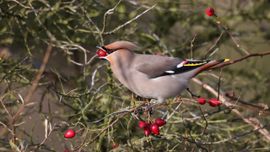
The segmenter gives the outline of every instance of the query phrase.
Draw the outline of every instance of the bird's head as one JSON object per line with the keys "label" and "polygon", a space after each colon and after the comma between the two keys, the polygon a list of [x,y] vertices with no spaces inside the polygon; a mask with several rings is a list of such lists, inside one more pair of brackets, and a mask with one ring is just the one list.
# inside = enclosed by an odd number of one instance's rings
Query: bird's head
{"label": "bird's head", "polygon": [[102,59],[107,59],[108,56],[115,54],[114,52],[117,52],[119,50],[124,50],[133,51],[138,49],[138,46],[131,42],[127,41],[117,41],[112,43],[111,43],[107,45],[101,46],[97,46],[98,49],[96,53],[99,58]]}

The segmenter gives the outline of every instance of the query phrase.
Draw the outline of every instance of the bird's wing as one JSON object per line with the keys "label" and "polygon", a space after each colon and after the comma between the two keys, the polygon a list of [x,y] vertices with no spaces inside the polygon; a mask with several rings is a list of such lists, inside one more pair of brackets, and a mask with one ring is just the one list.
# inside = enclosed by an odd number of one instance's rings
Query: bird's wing
{"label": "bird's wing", "polygon": [[171,57],[155,55],[145,55],[137,54],[135,58],[134,59],[134,65],[135,69],[141,72],[146,74],[149,77],[154,78],[152,77],[157,77],[163,74],[165,71],[173,69],[178,64],[183,60],[180,59]]}
{"label": "bird's wing", "polygon": [[178,74],[184,72],[192,70],[201,66],[204,65],[210,61],[206,60],[183,60],[176,58],[164,56],[150,55],[137,55],[134,61],[136,70],[146,74],[148,77],[153,78],[161,76]]}
{"label": "bird's wing", "polygon": [[[199,69],[203,67],[205,67],[203,66],[210,62],[210,60],[185,60],[183,61],[173,68],[173,69],[165,71],[161,76],[169,75],[173,75],[178,74],[189,71],[195,69]],[[204,68],[198,71],[199,70],[195,71],[194,70],[194,75],[199,72],[203,70],[207,69],[208,66]]]}

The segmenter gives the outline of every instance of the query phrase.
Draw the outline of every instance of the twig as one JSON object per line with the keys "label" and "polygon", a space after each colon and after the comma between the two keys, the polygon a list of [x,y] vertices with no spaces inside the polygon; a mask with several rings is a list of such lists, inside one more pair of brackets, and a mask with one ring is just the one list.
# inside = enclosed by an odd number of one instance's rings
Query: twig
{"label": "twig", "polygon": [[216,39],[214,44],[209,48],[207,53],[206,54],[204,58],[206,59],[208,56],[212,56],[210,55],[216,50],[213,48],[217,48],[216,47],[220,41],[224,33],[224,32],[223,30],[217,39]]}
{"label": "twig", "polygon": [[225,32],[229,35],[236,47],[240,49],[240,51],[244,52],[245,55],[249,55],[250,53],[245,49],[239,46],[241,45],[236,41],[231,32],[230,29],[223,24],[222,23],[220,20],[217,20],[216,23],[218,26],[219,24],[224,31],[225,29]]}
{"label": "twig", "polygon": [[227,142],[232,140],[237,139],[241,137],[245,136],[258,131],[261,129],[265,128],[267,126],[262,126],[262,127],[255,129],[250,130],[245,132],[232,137],[227,139],[219,140],[221,141],[209,142],[203,142],[200,144],[208,145],[219,144]]}
{"label": "twig", "polygon": [[6,113],[8,114],[9,118],[12,118],[12,116],[8,110],[3,102],[3,98],[5,97],[5,95],[0,98],[0,102]]}
{"label": "twig", "polygon": [[121,2],[123,0],[119,0],[116,5],[112,8],[106,11],[103,17],[103,26],[101,32],[102,33],[104,33],[106,26],[106,20],[107,16],[113,14],[113,13],[118,6]]}
{"label": "twig", "polygon": [[108,114],[102,118],[99,119],[94,121],[88,123],[98,123],[105,119],[106,118],[110,117],[111,116],[123,114],[123,115],[126,114],[133,112],[137,109],[145,105],[145,103],[143,103],[135,107],[131,108],[127,107],[119,110],[120,111],[111,112],[113,113]]}
{"label": "twig", "polygon": [[11,0],[9,1],[14,2],[22,7],[26,9],[30,9],[32,8],[21,3],[16,0]]}
{"label": "twig", "polygon": [[253,53],[242,57],[234,60],[232,61],[225,62],[211,68],[212,69],[220,68],[226,66],[237,63],[238,62],[239,62],[251,57],[255,57],[259,56],[261,57],[265,56],[270,55],[270,51],[265,51],[267,52],[257,53]]}
{"label": "twig", "polygon": [[208,122],[203,111],[201,107],[199,107],[200,110],[202,114],[202,116],[205,121],[205,126],[203,131],[201,135],[204,135],[208,126]]}
{"label": "twig", "polygon": [[136,20],[146,13],[152,9],[156,6],[156,4],[152,6],[144,11],[140,14],[136,16],[128,21],[121,25],[120,25],[114,29],[110,31],[102,33],[102,34],[107,35],[113,34],[114,33],[122,28]]}
{"label": "twig", "polygon": [[48,122],[48,119],[45,119],[44,124],[45,122],[45,129],[44,127],[45,131],[45,136],[41,143],[37,146],[40,147],[48,140],[48,139],[51,134],[54,130],[55,129],[55,125],[52,126],[50,122]]}
{"label": "twig", "polygon": [[242,100],[235,96],[228,93],[225,93],[225,96],[230,99],[236,101],[241,104],[239,107],[243,107],[244,106],[245,108],[249,108],[249,109],[258,111],[264,114],[268,114],[268,115],[270,114],[270,110],[269,107],[260,105],[252,104],[252,102],[247,102]]}
{"label": "twig", "polygon": [[[95,136],[92,140],[87,143],[87,145],[91,144],[92,143],[97,139],[99,138],[97,137],[100,137],[108,128],[112,127],[118,122],[120,118],[116,118],[115,120],[106,127],[101,130],[98,134],[98,135]],[[127,114],[123,114],[122,116],[126,115]]]}
{"label": "twig", "polygon": [[42,64],[40,67],[40,68],[37,73],[35,78],[32,82],[32,84],[25,98],[24,99],[24,103],[22,104],[21,105],[18,110],[16,114],[14,115],[10,121],[11,126],[13,124],[14,124],[18,116],[24,111],[25,105],[26,105],[32,100],[30,100],[32,96],[38,85],[38,83],[40,80],[43,73],[44,72],[49,59],[52,51],[52,46],[50,45],[48,45],[47,49],[44,56]]}
{"label": "twig", "polygon": [[195,40],[196,40],[197,35],[196,33],[191,41],[190,46],[190,57],[192,60],[193,56],[193,49]]}
{"label": "twig", "polygon": [[180,99],[180,101],[176,108],[174,110],[173,108],[173,112],[166,118],[167,122],[174,114],[179,108],[182,104],[183,102],[184,101]]}
{"label": "twig", "polygon": [[221,76],[222,70],[221,68],[218,80],[218,89],[217,87],[218,92],[218,96],[217,97],[219,101],[220,90],[221,82]]}
{"label": "twig", "polygon": [[232,32],[227,31],[227,32],[232,40],[236,47],[238,48],[247,55],[251,54],[245,49],[241,47],[240,46],[240,45],[235,39],[231,33]]}
{"label": "twig", "polygon": [[[210,142],[200,141],[196,141],[197,144],[204,145],[209,145],[225,143],[229,141],[231,141],[239,138],[250,134],[259,131],[259,130],[264,128],[268,126],[265,126],[267,125],[263,126],[257,129],[248,130],[248,131],[241,133],[235,136],[233,136],[229,138],[217,141]],[[171,137],[180,138],[184,138],[182,139],[186,140],[191,143],[195,143],[195,141],[193,141],[193,140],[183,136],[184,135],[171,134],[167,134],[167,137],[163,137],[166,138],[170,137],[168,138],[171,139]]]}
{"label": "twig", "polygon": [[86,10],[82,8],[82,10],[84,13],[90,24],[91,23],[93,25],[96,30],[95,32],[97,33],[99,38],[100,38],[100,44],[103,45],[104,45],[104,39],[103,39],[101,31],[95,23],[88,14]]}
{"label": "twig", "polygon": [[8,127],[6,124],[0,121],[0,124],[4,126],[13,136],[15,136],[14,132],[9,128]]}

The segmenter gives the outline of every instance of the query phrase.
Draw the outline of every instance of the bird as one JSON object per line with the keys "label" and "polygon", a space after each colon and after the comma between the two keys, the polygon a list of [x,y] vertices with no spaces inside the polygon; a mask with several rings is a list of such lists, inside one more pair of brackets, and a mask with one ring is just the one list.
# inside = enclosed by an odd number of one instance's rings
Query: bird
{"label": "bird", "polygon": [[202,72],[220,64],[229,61],[229,59],[211,60],[205,60],[183,59],[175,57],[157,55],[145,54],[141,54],[137,53],[139,46],[132,42],[122,40],[120,41],[116,41],[106,45],[102,46],[97,46],[96,54],[100,59],[107,60],[115,77],[127,88],[138,96],[155,100],[155,103],[159,104],[165,102],[168,98],[172,98],[178,96],[183,90],[188,89],[188,84],[189,80],[197,75]]}

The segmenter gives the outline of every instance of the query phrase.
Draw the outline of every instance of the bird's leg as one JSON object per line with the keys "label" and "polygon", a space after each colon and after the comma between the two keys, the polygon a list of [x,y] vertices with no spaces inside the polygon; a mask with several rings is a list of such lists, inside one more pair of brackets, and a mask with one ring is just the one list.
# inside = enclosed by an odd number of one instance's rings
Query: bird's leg
{"label": "bird's leg", "polygon": [[[136,116],[139,116],[143,114],[146,110],[144,109],[148,109],[144,107],[148,107],[149,103],[149,100],[145,98],[143,98],[134,94],[133,93],[133,97],[136,98],[134,99],[140,102],[144,102],[142,103],[135,108],[133,112]],[[135,103],[137,103],[138,102],[134,102],[134,103],[135,106],[136,104]]]}
{"label": "bird's leg", "polygon": [[139,116],[143,114],[143,112],[144,112],[142,107],[138,107],[140,108],[136,108],[133,113],[135,114],[133,115]]}
{"label": "bird's leg", "polygon": [[149,114],[152,114],[153,110],[152,112],[154,105],[155,107],[158,103],[159,104],[157,100],[153,99],[152,98],[149,102],[149,100],[145,101],[145,105],[141,107],[141,110],[145,112],[149,112]]}
{"label": "bird's leg", "polygon": [[153,106],[155,103],[155,101],[153,101],[154,99],[149,100],[151,101],[148,100],[146,104],[143,108],[143,109],[145,112],[149,112],[150,116],[152,114]]}
{"label": "bird's leg", "polygon": [[150,103],[149,104],[150,108],[152,108],[157,106],[163,103],[163,99],[162,101],[154,99],[151,99]]}
{"label": "bird's leg", "polygon": [[[163,104],[165,100],[164,99],[160,99],[156,100],[157,99],[151,99],[150,103],[149,104],[146,108],[148,109],[145,109],[150,111],[151,114],[152,112],[152,110],[156,107]],[[166,110],[162,109],[156,110],[164,116],[161,117],[165,118],[168,113],[167,107]]]}
{"label": "bird's leg", "polygon": [[200,98],[200,96],[195,94],[188,88],[186,89],[192,97]]}
{"label": "bird's leg", "polygon": [[[168,107],[161,106],[163,107],[160,107],[157,109],[154,110],[156,111],[162,115],[161,118],[164,118],[162,119],[166,118],[169,112],[167,108]],[[156,100],[153,104],[149,105],[152,111],[154,108],[155,107],[156,107],[163,104],[164,100],[163,102],[163,99],[161,103],[159,100]]]}
{"label": "bird's leg", "polygon": [[151,101],[150,101],[146,99],[146,100],[143,101],[144,103],[136,108],[133,113],[138,116],[139,116],[145,113],[145,112],[149,112],[147,113],[152,114],[152,106]]}

